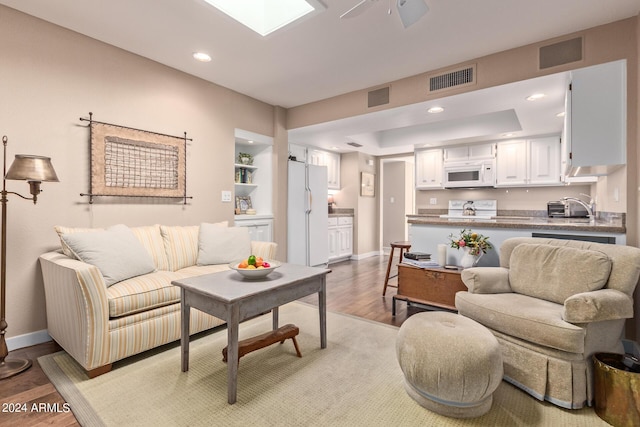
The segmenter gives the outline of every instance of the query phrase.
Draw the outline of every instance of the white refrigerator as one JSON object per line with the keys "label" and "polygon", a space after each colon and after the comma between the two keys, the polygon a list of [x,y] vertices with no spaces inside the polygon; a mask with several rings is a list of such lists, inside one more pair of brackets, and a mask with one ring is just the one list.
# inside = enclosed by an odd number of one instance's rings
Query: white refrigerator
{"label": "white refrigerator", "polygon": [[327,167],[307,164],[295,161],[288,161],[288,205],[287,262],[297,264],[311,266],[319,266],[328,264],[328,190]]}

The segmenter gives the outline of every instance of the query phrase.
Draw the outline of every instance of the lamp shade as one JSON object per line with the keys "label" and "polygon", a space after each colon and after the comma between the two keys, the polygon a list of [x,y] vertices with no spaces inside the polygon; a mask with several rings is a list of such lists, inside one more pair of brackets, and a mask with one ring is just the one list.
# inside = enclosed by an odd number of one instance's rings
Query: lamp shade
{"label": "lamp shade", "polygon": [[32,155],[16,155],[14,161],[5,176],[5,179],[14,180],[39,181],[43,181],[58,182],[59,180],[53,167],[50,158],[48,157]]}

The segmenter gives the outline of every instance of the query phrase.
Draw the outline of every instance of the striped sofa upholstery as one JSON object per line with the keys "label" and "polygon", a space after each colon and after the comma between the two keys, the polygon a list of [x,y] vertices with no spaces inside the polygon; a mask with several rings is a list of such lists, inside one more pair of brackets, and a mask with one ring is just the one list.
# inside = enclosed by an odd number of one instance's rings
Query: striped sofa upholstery
{"label": "striped sofa upholstery", "polygon": [[[108,371],[113,362],[176,340],[180,339],[180,290],[170,283],[174,280],[228,269],[227,265],[196,266],[198,251],[198,226],[170,227],[154,225],[130,228],[154,261],[157,271],[128,279],[107,287],[98,268],[74,258],[73,254],[63,246],[60,251],[44,253],[40,258],[45,289],[48,329],[49,335],[87,371],[88,375],[92,377]],[[222,320],[192,308],[191,313],[190,334],[196,333],[223,324]],[[263,242],[251,241],[251,252],[266,259],[275,259],[277,246],[274,242]],[[59,234],[97,230],[61,227],[55,227]]]}

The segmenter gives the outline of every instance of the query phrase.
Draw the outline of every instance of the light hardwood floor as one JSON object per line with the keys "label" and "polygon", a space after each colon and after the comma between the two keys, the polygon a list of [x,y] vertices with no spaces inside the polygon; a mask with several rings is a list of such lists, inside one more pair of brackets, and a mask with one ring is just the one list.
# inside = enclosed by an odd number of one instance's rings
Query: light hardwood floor
{"label": "light hardwood floor", "polygon": [[[420,310],[412,306],[407,310],[405,302],[397,302],[397,316],[392,316],[392,297],[396,292],[396,288],[388,288],[384,298],[382,292],[388,257],[368,257],[360,261],[346,261],[330,265],[331,272],[327,277],[327,306],[329,311],[344,313],[380,322],[398,326],[410,315]],[[79,426],[72,412],[26,412],[10,413],[4,412],[10,404],[25,404],[30,409],[33,403],[57,404],[61,411],[64,400],[49,381],[36,361],[38,357],[62,350],[57,344],[50,342],[10,352],[10,357],[25,357],[33,360],[33,365],[28,371],[8,379],[0,381],[0,427],[52,425],[57,426]],[[317,305],[317,296],[313,295],[301,300]],[[393,285],[397,283],[395,278],[389,282]],[[396,273],[395,260],[392,275]]]}

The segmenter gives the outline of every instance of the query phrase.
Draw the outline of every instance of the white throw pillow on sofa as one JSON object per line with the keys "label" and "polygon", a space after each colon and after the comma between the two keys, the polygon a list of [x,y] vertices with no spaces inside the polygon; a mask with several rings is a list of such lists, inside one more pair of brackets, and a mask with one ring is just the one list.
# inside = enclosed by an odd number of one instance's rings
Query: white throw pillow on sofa
{"label": "white throw pillow on sofa", "polygon": [[212,224],[202,223],[200,226],[199,236],[197,265],[209,265],[229,263],[235,260],[246,258],[251,254],[251,243],[249,233],[247,227],[222,227]]}
{"label": "white throw pillow on sofa", "polygon": [[103,231],[81,232],[61,235],[61,237],[77,259],[97,267],[102,274],[107,287],[126,279],[155,271],[154,261],[130,229],[124,225],[116,225]]}

